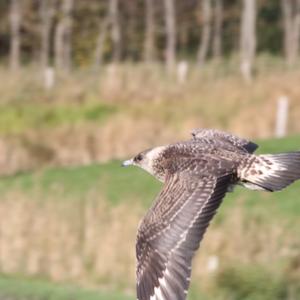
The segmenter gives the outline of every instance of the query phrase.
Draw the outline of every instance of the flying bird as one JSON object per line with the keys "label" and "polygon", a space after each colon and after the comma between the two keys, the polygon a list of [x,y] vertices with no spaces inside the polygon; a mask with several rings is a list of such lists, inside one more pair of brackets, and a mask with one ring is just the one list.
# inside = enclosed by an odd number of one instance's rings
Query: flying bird
{"label": "flying bird", "polygon": [[186,299],[190,282],[192,259],[200,244],[206,230],[227,192],[232,190],[235,185],[241,185],[254,190],[261,190],[271,192],[281,190],[296,180],[300,179],[300,151],[286,153],[257,155],[253,154],[258,147],[255,143],[221,131],[210,129],[194,129],[190,140],[149,149],[140,153],[133,158],[123,162],[123,166],[135,165],[142,168],[164,183],[163,188],[153,204],[140,223],[137,234],[136,249],[137,264],[136,275],[137,280],[136,287],[138,300],[182,300]]}

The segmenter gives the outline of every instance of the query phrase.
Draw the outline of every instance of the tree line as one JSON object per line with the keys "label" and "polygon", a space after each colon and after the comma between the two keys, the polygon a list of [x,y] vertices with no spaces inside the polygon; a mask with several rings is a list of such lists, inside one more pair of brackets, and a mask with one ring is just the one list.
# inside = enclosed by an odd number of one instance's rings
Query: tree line
{"label": "tree line", "polygon": [[3,63],[7,62],[12,70],[17,70],[21,65],[37,61],[43,66],[54,66],[58,69],[69,70],[73,67],[87,65],[99,68],[103,62],[140,61],[150,62],[159,61],[165,62],[167,70],[172,71],[177,61],[183,59],[193,60],[201,67],[209,59],[219,59],[237,53],[241,56],[241,70],[246,77],[251,77],[253,62],[257,53],[266,52],[284,56],[289,65],[293,65],[299,56],[300,16],[300,0],[194,0],[91,0],[87,1],[73,0],[8,0],[0,2],[0,58]]}

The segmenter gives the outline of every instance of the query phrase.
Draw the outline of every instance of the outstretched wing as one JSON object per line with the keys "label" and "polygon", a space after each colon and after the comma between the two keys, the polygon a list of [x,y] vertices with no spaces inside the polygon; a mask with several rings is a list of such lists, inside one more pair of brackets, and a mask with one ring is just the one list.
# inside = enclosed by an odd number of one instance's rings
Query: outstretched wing
{"label": "outstretched wing", "polygon": [[[168,176],[164,187],[153,206],[144,218],[139,228],[138,232],[136,248],[137,256],[137,300],[182,300],[186,299],[187,292],[189,285],[191,273],[191,263],[195,252],[198,248],[208,225],[224,197],[231,180],[231,175],[224,171],[223,175],[215,176],[208,172],[204,175],[200,175],[207,161],[193,160],[189,165],[189,169],[182,172],[177,172],[172,175]],[[221,173],[219,169],[217,173]]]}
{"label": "outstretched wing", "polygon": [[223,148],[227,146],[246,151],[249,153],[253,153],[258,147],[258,145],[250,141],[222,131],[213,129],[194,129],[191,133],[194,139],[205,139],[212,142],[217,144],[222,141],[223,147]]}

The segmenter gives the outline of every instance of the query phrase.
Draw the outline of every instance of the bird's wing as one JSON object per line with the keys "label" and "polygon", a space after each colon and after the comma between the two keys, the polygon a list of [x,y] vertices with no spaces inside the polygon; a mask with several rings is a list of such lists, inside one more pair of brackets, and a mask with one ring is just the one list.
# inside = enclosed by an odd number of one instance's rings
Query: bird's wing
{"label": "bird's wing", "polygon": [[[232,176],[224,171],[223,175],[213,175],[213,171],[209,172],[207,166],[209,162],[204,160],[200,161],[195,159],[189,163],[188,169],[168,175],[163,189],[152,207],[142,221],[139,227],[136,246],[137,258],[137,300],[182,300],[186,299],[191,273],[191,264],[194,253],[198,248],[201,240],[211,220],[224,197]],[[201,174],[204,168],[207,174]],[[214,161],[214,168],[219,168]]]}
{"label": "bird's wing", "polygon": [[191,133],[193,137],[193,139],[197,140],[198,139],[207,139],[216,143],[219,141],[224,142],[222,143],[227,143],[237,148],[241,148],[249,153],[253,153],[258,147],[258,145],[246,139],[241,138],[236,136],[229,133],[218,130],[212,129],[193,129]]}

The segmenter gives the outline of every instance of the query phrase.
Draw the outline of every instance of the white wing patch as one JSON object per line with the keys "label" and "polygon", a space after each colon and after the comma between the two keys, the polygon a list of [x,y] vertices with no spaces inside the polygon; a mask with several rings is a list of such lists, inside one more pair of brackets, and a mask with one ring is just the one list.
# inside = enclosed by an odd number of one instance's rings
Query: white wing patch
{"label": "white wing patch", "polygon": [[167,288],[167,285],[164,277],[160,277],[162,278],[159,278],[159,286],[154,288],[154,295],[150,297],[150,300],[169,300],[167,299],[166,299],[162,293],[161,288],[162,287]]}

